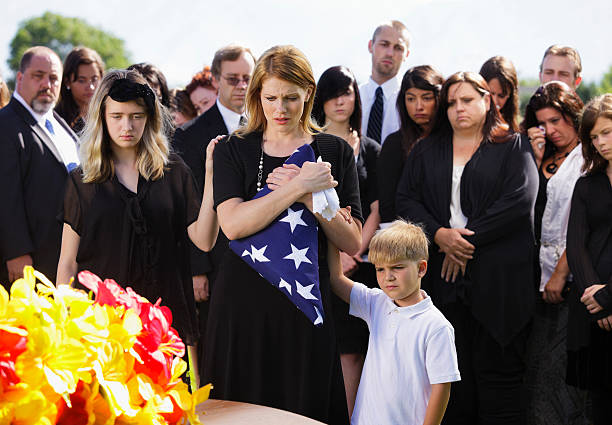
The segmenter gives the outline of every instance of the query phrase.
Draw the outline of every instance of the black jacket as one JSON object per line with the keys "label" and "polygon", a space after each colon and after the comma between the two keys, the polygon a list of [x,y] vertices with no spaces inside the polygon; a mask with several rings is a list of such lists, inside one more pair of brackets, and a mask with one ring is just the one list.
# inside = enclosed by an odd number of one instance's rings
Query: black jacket
{"label": "black jacket", "polygon": [[[5,261],[27,254],[32,256],[34,267],[51,279],[55,279],[61,244],[62,224],[56,217],[61,208],[65,184],[68,174],[67,170],[53,142],[31,114],[14,96],[8,105],[0,110],[0,196],[3,206],[0,210],[0,252],[1,256],[0,279],[5,286],[9,284]],[[55,118],[74,140],[76,145],[78,138],[58,114],[54,113]]]}
{"label": "black jacket", "polygon": [[533,211],[538,185],[538,175],[533,159],[522,147],[518,135],[504,143],[483,142],[464,168],[460,185],[462,211],[468,220],[466,227],[476,233],[465,238],[475,246],[474,258],[468,262],[466,275],[454,284],[445,282],[440,276],[444,255],[432,239],[440,227],[449,228],[453,157],[452,134],[440,134],[430,136],[416,144],[407,159],[398,187],[396,206],[398,214],[406,219],[423,224],[430,241],[428,272],[423,280],[423,287],[439,306],[459,300],[470,306],[473,315],[503,347],[524,328],[532,317],[535,301],[533,287],[533,259],[535,243],[533,228]]}
{"label": "black jacket", "polygon": [[[173,140],[173,148],[182,158],[191,170],[198,186],[198,190],[203,191],[204,186],[206,155],[206,149],[210,140],[220,135],[228,135],[228,130],[216,102],[208,111],[176,129]],[[203,252],[191,243],[191,271],[193,276],[214,273],[215,265],[219,264],[228,245],[225,235],[220,231],[215,246],[210,253]]]}

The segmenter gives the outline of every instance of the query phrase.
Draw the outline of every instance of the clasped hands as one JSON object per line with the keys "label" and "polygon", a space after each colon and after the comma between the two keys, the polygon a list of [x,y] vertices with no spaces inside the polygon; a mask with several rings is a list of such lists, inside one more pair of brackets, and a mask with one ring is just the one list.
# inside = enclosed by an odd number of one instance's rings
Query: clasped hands
{"label": "clasped hands", "polygon": [[298,186],[304,194],[296,201],[305,204],[308,209],[312,211],[312,193],[335,187],[339,184],[333,177],[331,173],[331,164],[327,162],[312,162],[306,161],[300,167],[295,164],[283,164],[283,166],[275,168],[268,176],[266,180],[267,185],[271,190],[275,190],[291,182],[300,186]]}
{"label": "clasped hands", "polygon": [[[597,284],[586,288],[580,300],[586,307],[590,314],[595,314],[603,310],[602,306],[598,303],[594,296],[594,294],[607,285]],[[597,321],[598,326],[603,329],[607,331],[612,331],[612,314],[608,316]]]}
{"label": "clasped hands", "polygon": [[440,252],[445,252],[445,257],[443,261],[441,272],[441,277],[448,282],[454,282],[460,273],[465,274],[467,262],[472,259],[475,248],[472,244],[467,241],[463,236],[469,236],[475,234],[471,230],[463,228],[440,228],[434,236],[434,240],[440,248]]}

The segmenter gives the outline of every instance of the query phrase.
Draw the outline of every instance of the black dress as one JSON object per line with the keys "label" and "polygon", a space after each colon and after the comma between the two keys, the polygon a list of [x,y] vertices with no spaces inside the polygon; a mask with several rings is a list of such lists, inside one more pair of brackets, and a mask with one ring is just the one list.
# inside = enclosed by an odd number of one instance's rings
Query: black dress
{"label": "black dress", "polygon": [[158,298],[171,309],[173,316],[173,326],[188,345],[193,345],[198,339],[198,330],[189,260],[187,227],[198,218],[201,200],[191,173],[180,157],[171,154],[169,167],[162,178],[154,181],[139,177],[137,193],[133,193],[120,183],[116,176],[102,183],[83,183],[80,168],[75,169],[68,180],[64,201],[63,218],[81,238],[77,254],[78,271],[89,270],[103,279],[108,278],[113,279],[123,287],[130,287],[154,304]]}
{"label": "black dress", "polygon": [[399,130],[387,136],[381,149],[378,161],[378,181],[379,209],[382,223],[390,222],[394,220],[398,217],[395,204],[397,189],[407,155],[403,147],[402,138],[402,132]]}
{"label": "black dress", "polygon": [[[315,327],[280,291],[265,280],[230,249],[225,255],[212,295],[205,345],[205,359],[201,382],[213,384],[212,398],[255,403],[295,412],[329,424],[347,424],[348,420],[344,386],[335,338],[333,321],[327,319],[321,327]],[[233,137],[217,145],[214,156],[214,194],[216,206],[231,198],[251,199],[255,194],[262,139],[261,133],[253,133],[242,138]],[[358,184],[352,148],[344,141],[334,136],[319,134],[311,144],[316,154],[332,164],[332,173],[339,184],[336,188],[342,206],[351,206],[353,216],[361,221]],[[331,295],[324,233],[319,230],[319,267],[320,285],[325,317],[331,317]],[[281,165],[285,159],[264,155],[263,181],[274,168]]]}
{"label": "black dress", "polygon": [[[612,207],[612,187],[605,172],[597,172],[579,179],[575,186],[573,195],[567,235],[567,259],[574,279],[569,296],[568,353],[568,363],[567,380],[569,384],[585,389],[612,392],[612,333],[601,329],[596,325],[596,320],[612,314]],[[594,284],[607,285],[595,294],[595,298],[604,310],[597,314],[590,314],[579,300],[585,289]]]}

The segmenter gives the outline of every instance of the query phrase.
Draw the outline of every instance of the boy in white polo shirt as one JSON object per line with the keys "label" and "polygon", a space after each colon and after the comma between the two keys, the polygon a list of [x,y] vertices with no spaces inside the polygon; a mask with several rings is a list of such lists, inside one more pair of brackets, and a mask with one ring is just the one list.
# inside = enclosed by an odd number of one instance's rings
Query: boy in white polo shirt
{"label": "boy in white polo shirt", "polygon": [[427,270],[428,248],[428,239],[420,227],[397,219],[390,227],[378,232],[371,241],[369,249],[369,259],[376,267],[377,280],[381,289],[371,289],[360,283],[352,281],[343,275],[338,250],[330,243],[328,256],[332,288],[339,297],[350,304],[350,314],[363,319],[367,323],[370,333],[368,349],[351,421],[351,425],[427,425],[440,424],[450,396],[450,382],[460,381],[452,326],[435,306],[425,292],[420,289],[420,283]]}

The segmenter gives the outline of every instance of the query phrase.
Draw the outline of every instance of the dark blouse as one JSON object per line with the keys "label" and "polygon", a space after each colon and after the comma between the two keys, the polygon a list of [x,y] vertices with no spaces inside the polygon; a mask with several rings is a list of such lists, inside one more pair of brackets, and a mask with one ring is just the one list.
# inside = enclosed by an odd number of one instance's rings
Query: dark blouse
{"label": "dark blouse", "polygon": [[[570,296],[570,321],[568,327],[568,349],[573,350],[589,345],[589,335],[588,328],[593,321],[612,314],[612,213],[612,187],[608,178],[604,172],[598,172],[587,176],[581,177],[576,183],[573,194],[567,234],[567,259],[574,279]],[[589,314],[585,307],[579,300],[585,289],[595,284],[606,284],[593,296],[605,310],[597,314]]]}
{"label": "dark blouse", "polygon": [[80,168],[75,169],[68,180],[64,201],[63,220],[81,237],[77,254],[78,271],[88,270],[103,278],[111,278],[124,287],[129,286],[153,303],[161,296],[163,304],[171,308],[175,327],[188,344],[192,344],[199,338],[195,314],[195,306],[189,259],[187,227],[197,219],[201,202],[192,174],[180,157],[171,154],[169,166],[162,178],[154,181],[139,177],[137,193],[133,193],[120,183],[116,176],[102,183],[83,183]]}
{"label": "dark blouse", "polygon": [[464,238],[476,247],[473,259],[468,262],[466,276],[454,284],[447,283],[439,276],[444,255],[432,239],[440,227],[449,228],[453,156],[452,133],[432,135],[418,142],[408,156],[398,187],[396,204],[398,214],[404,218],[422,224],[430,240],[429,268],[422,284],[439,306],[461,300],[470,306],[474,316],[503,347],[524,328],[532,317],[535,299],[533,288],[533,260],[535,244],[533,229],[533,211],[538,185],[537,170],[531,155],[523,149],[518,134],[506,143],[482,143],[465,166],[460,185],[462,213],[468,218],[466,227],[476,233]]}
{"label": "dark blouse", "polygon": [[[261,153],[262,133],[252,133],[241,138],[234,136],[224,140],[215,148],[214,159],[214,166],[215,172],[213,176],[214,196],[214,208],[230,198],[252,199],[256,192],[258,164]],[[343,176],[338,185],[335,189],[341,201],[341,207],[351,206],[351,213],[353,217],[363,222],[359,192],[355,190],[354,184],[357,180],[353,149],[341,138],[327,134],[316,134],[311,145],[315,152],[315,157],[321,154],[322,160],[332,163],[331,172],[334,177]],[[263,175],[262,181],[264,184],[267,176]]]}
{"label": "dark blouse", "polygon": [[356,165],[359,184],[362,216],[367,220],[370,214],[371,204],[378,200],[377,162],[381,148],[379,143],[372,139],[365,136],[361,136],[359,154],[356,160]]}
{"label": "dark blouse", "polygon": [[401,176],[406,158],[406,154],[403,148],[401,131],[397,131],[388,135],[383,144],[380,153],[378,161],[378,181],[379,209],[382,223],[390,222],[397,218],[396,208],[395,203],[398,183]]}

